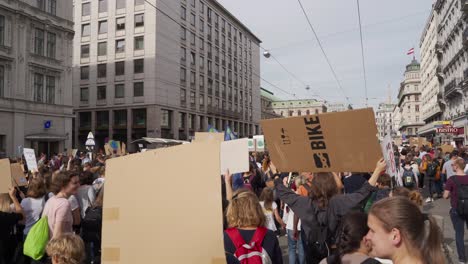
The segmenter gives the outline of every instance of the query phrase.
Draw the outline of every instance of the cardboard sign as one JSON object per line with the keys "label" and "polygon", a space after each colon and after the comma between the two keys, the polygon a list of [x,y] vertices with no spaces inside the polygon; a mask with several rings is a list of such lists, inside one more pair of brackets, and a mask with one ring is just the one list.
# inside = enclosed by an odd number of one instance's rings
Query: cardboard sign
{"label": "cardboard sign", "polygon": [[447,153],[451,153],[454,149],[455,148],[451,145],[441,145],[440,147],[442,150],[443,154]]}
{"label": "cardboard sign", "polygon": [[248,146],[249,152],[255,152],[256,150],[255,141],[252,139],[248,139]]}
{"label": "cardboard sign", "polygon": [[30,171],[36,170],[38,169],[37,160],[35,155],[35,151],[32,149],[26,148],[25,147],[23,151],[27,166]]}
{"label": "cardboard sign", "polygon": [[392,143],[392,139],[388,134],[383,140],[381,144],[383,156],[386,162],[387,166],[386,172],[392,177],[396,177],[397,175],[397,171],[395,161],[394,153]]}
{"label": "cardboard sign", "polygon": [[220,133],[202,132],[196,132],[194,142],[201,142],[210,141],[223,142],[224,140],[224,133]]}
{"label": "cardboard sign", "polygon": [[79,149],[73,149],[71,154],[72,154],[73,157],[76,157],[78,150]]}
{"label": "cardboard sign", "polygon": [[410,138],[410,146],[418,146],[416,147],[421,148],[423,146],[429,145],[428,144],[427,139],[422,137],[417,137],[419,138]]}
{"label": "cardboard sign", "polygon": [[249,154],[248,139],[240,139],[234,140],[229,141],[221,142],[221,167],[220,174],[225,174],[228,168],[231,174],[236,173],[240,173],[249,171]]}
{"label": "cardboard sign", "polygon": [[252,137],[255,142],[256,151],[259,152],[263,152],[265,149],[265,140],[263,135],[257,135]]}
{"label": "cardboard sign", "polygon": [[[106,191],[103,209],[102,250],[102,264],[131,263],[157,263],[173,264],[188,263],[192,264],[225,263],[225,250],[224,252],[221,198],[220,155],[220,143],[203,142],[159,149],[108,160],[106,166]],[[178,195],[166,184],[162,184],[162,180],[169,175],[185,175],[189,177],[171,177],[170,184],[177,187],[177,192],[184,195]],[[184,232],[182,244],[180,235],[175,235],[174,230],[196,230],[196,232]],[[138,195],[122,195],[130,190],[138,190]],[[159,201],[145,203],[141,201]],[[139,175],[137,180],[133,175]]]}
{"label": "cardboard sign", "polygon": [[272,161],[279,170],[285,172],[296,171],[303,172],[342,172],[346,171],[361,172],[370,172],[374,170],[376,162],[382,157],[381,149],[377,137],[377,130],[374,113],[371,108],[343,112],[325,113],[324,114],[278,119],[261,120],[261,123]]}
{"label": "cardboard sign", "polygon": [[105,152],[107,156],[108,156],[112,155],[113,151],[109,144],[107,142],[104,146]]}
{"label": "cardboard sign", "polygon": [[1,159],[0,162],[0,193],[8,193],[10,188],[12,187],[11,174],[10,162],[9,159]]}
{"label": "cardboard sign", "polygon": [[26,186],[29,184],[28,183],[20,163],[15,163],[10,165],[11,171],[11,175],[12,185],[20,187]]}
{"label": "cardboard sign", "polygon": [[394,139],[394,141],[395,145],[400,146],[404,143],[403,142],[401,138],[398,138]]}

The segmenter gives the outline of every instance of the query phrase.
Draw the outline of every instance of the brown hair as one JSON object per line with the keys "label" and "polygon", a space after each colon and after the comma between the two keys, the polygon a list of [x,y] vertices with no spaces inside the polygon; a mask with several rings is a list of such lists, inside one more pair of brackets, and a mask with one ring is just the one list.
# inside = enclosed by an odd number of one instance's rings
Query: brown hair
{"label": "brown hair", "polygon": [[51,189],[54,194],[56,194],[58,193],[65,187],[70,183],[72,178],[79,175],[75,172],[73,171],[69,171],[67,172],[59,172],[53,175],[52,180],[52,184]]}
{"label": "brown hair", "polygon": [[432,162],[433,159],[432,158],[430,154],[427,154],[423,156],[425,157],[427,162]]}
{"label": "brown hair", "polygon": [[27,192],[27,196],[31,198],[38,198],[43,197],[46,193],[46,186],[43,178],[41,177],[36,177],[38,178],[33,178],[29,183],[28,191]]}
{"label": "brown hair", "polygon": [[103,207],[104,191],[104,187],[102,187],[99,192],[96,198],[96,199],[93,204],[93,207],[101,207],[101,208]]}
{"label": "brown hair", "polygon": [[234,227],[239,228],[253,226],[251,227],[256,227],[265,226],[266,222],[265,216],[261,207],[258,199],[256,195],[248,190],[244,189],[236,191],[233,195],[233,198],[229,205],[227,209],[226,216],[229,227]]}
{"label": "brown hair", "polygon": [[317,202],[320,208],[326,208],[330,199],[339,192],[337,185],[332,174],[330,173],[315,173],[312,180],[311,191],[309,195],[312,199],[312,200]]}
{"label": "brown hair", "polygon": [[85,257],[85,249],[83,240],[78,236],[74,234],[65,234],[53,239],[48,243],[46,249],[47,253],[52,259],[56,259],[58,264],[80,264],[84,261]]}
{"label": "brown hair", "polygon": [[271,188],[265,187],[262,192],[259,198],[259,200],[264,202],[264,206],[263,206],[265,210],[271,211],[273,210],[272,206],[274,197],[273,192],[273,191]]}
{"label": "brown hair", "polygon": [[375,203],[368,214],[375,216],[382,224],[384,229],[388,232],[395,228],[400,231],[402,238],[410,249],[414,249],[415,255],[420,257],[424,263],[446,263],[444,255],[442,251],[442,233],[434,218],[423,214],[417,205],[403,197],[394,197],[384,199]]}
{"label": "brown hair", "polygon": [[395,197],[405,197],[416,204],[416,205],[421,206],[423,205],[423,200],[422,196],[419,191],[415,190],[411,190],[411,191],[406,188],[402,187],[395,187],[392,192],[392,196]]}
{"label": "brown hair", "polygon": [[8,193],[0,193],[0,212],[9,213],[11,212],[10,206],[11,202],[11,199]]}
{"label": "brown hair", "polygon": [[377,183],[378,183],[383,186],[390,187],[391,185],[391,178],[389,174],[385,173],[381,175],[380,175],[377,181]]}

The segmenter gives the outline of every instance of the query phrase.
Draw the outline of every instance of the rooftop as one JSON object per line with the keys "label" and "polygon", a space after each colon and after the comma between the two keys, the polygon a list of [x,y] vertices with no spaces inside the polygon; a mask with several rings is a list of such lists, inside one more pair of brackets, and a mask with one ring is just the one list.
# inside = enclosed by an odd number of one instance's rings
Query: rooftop
{"label": "rooftop", "polygon": [[262,88],[261,89],[261,97],[263,97],[269,100],[275,102],[275,101],[279,101],[282,100],[274,96],[274,93],[266,89]]}

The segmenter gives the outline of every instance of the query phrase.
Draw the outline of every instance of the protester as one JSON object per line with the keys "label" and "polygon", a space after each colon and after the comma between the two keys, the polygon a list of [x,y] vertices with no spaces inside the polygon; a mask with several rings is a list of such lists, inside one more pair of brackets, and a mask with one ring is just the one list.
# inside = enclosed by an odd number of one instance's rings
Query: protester
{"label": "protester", "polygon": [[48,197],[46,194],[46,190],[44,181],[42,177],[35,178],[30,180],[26,198],[21,201],[21,205],[23,209],[25,216],[25,227],[23,232],[25,238],[29,232],[31,228],[41,217],[41,215]]}
{"label": "protester", "polygon": [[85,244],[86,252],[87,263],[99,264],[101,256],[101,246],[102,224],[103,196],[104,198],[104,188],[102,188],[96,198],[92,205],[93,206],[88,207],[85,213],[85,217],[83,218],[82,225],[81,237],[83,238]]}
{"label": "protester", "polygon": [[397,187],[393,189],[390,194],[390,197],[405,197],[409,199],[410,201],[414,202],[417,206],[422,207],[423,203],[423,199],[421,193],[417,190],[410,190],[404,187]]}
{"label": "protester", "polygon": [[428,154],[424,155],[425,161],[425,171],[424,169],[426,183],[425,186],[427,187],[429,196],[426,201],[426,203],[431,202],[433,202],[434,190],[437,192],[435,184],[436,176],[438,172],[439,166],[439,162],[435,159],[433,160],[431,156]]}
{"label": "protester", "polygon": [[456,174],[452,166],[453,162],[457,159],[459,154],[457,150],[453,150],[449,155],[449,160],[445,162],[445,164],[443,165],[442,174],[443,180],[445,183],[448,179]]}
{"label": "protester", "polygon": [[[255,242],[255,245],[261,245],[260,252],[257,251],[262,257],[269,258],[273,264],[282,264],[283,262],[282,255],[278,240],[274,232],[265,228],[266,223],[266,219],[257,197],[255,194],[247,190],[239,190],[234,193],[231,201],[228,207],[226,215],[229,228],[224,233],[224,246],[226,253],[236,256],[238,259],[240,256],[240,252],[243,252],[243,245]],[[268,256],[261,254],[262,249],[263,248],[266,252]],[[250,251],[244,253],[246,254],[254,252]],[[252,258],[256,256],[251,253]]]}
{"label": "protester", "polygon": [[366,198],[375,187],[374,187],[381,172],[385,171],[386,163],[382,158],[377,164],[376,168],[371,178],[362,186],[360,190],[352,194],[339,195],[340,191],[332,174],[328,173],[316,173],[312,181],[312,191],[309,197],[303,197],[286,188],[280,179],[276,180],[275,184],[278,196],[286,204],[297,214],[301,221],[301,227],[306,235],[304,246],[307,263],[318,263],[325,257],[329,255],[329,250],[330,246],[334,245],[336,240],[336,231],[341,221],[342,217]]}
{"label": "protester", "polygon": [[[299,234],[300,230],[301,230],[300,221],[295,215],[293,211],[289,207],[286,203],[284,211],[283,219],[286,219],[286,228],[288,240],[288,251],[289,263],[294,263],[298,262],[300,264],[305,264],[305,259],[304,250],[301,237]],[[307,183],[305,177],[301,175],[295,178],[295,185],[298,189],[299,187]],[[295,191],[298,193],[298,190]]]}
{"label": "protester", "polygon": [[449,212],[455,233],[455,237],[458,256],[460,262],[466,262],[467,260],[465,252],[464,237],[465,225],[468,225],[468,178],[463,169],[465,168],[466,164],[463,158],[457,158],[450,163],[455,173],[456,174],[447,180],[443,197],[446,199],[450,198],[451,208]]}
{"label": "protester", "polygon": [[378,190],[373,192],[368,199],[364,207],[364,212],[368,212],[373,204],[374,203],[385,198],[389,197],[391,190],[391,177],[387,173],[383,173],[385,174],[380,175],[377,181],[377,186]]}
{"label": "protester", "polygon": [[417,164],[416,165],[412,159],[412,155],[408,154],[403,164],[403,168],[400,172],[397,177],[398,185],[406,188],[413,189],[418,187],[418,178],[419,170]]}
{"label": "protester", "polygon": [[85,255],[84,244],[82,240],[79,236],[72,234],[60,234],[62,235],[53,238],[48,244],[46,248],[46,252],[50,257],[52,261],[52,264],[80,264],[84,261]]}
{"label": "protester", "polygon": [[363,263],[372,264],[378,264],[380,262],[370,257],[370,253],[372,249],[371,243],[365,238],[369,231],[369,227],[367,225],[367,214],[359,212],[351,212],[343,217],[342,226],[338,232],[339,236],[337,243],[337,252],[331,256],[321,261],[320,264],[359,264]]}
{"label": "protester", "polygon": [[86,210],[93,204],[95,199],[96,199],[96,193],[94,188],[93,187],[94,178],[92,173],[89,171],[85,171],[80,174],[80,186],[76,195],[76,197],[78,201],[80,209],[81,218],[85,217]]}
{"label": "protester", "polygon": [[[19,222],[24,219],[24,212],[16,196],[16,189],[10,188],[8,194],[0,194],[0,264],[7,264],[12,263],[12,259],[14,256],[15,249],[17,245],[17,242],[15,237],[14,228]],[[10,207],[11,202],[13,202],[14,210]]]}
{"label": "protester", "polygon": [[278,211],[278,206],[274,199],[273,193],[273,189],[266,187],[265,187],[262,192],[259,199],[260,203],[261,206],[266,218],[266,227],[270,230],[276,232],[277,230],[274,220],[275,218],[280,224],[283,229],[286,225],[281,218]]}
{"label": "protester", "polygon": [[392,260],[394,264],[420,263],[433,263],[442,264],[446,262],[442,249],[442,234],[434,218],[422,213],[418,206],[405,197],[392,197],[380,201],[374,204],[369,214],[368,221],[369,231],[366,237],[371,243],[372,247],[371,255],[381,258]]}
{"label": "protester", "polygon": [[343,178],[344,192],[348,194],[350,194],[358,191],[367,180],[363,174],[359,173],[347,173]]}

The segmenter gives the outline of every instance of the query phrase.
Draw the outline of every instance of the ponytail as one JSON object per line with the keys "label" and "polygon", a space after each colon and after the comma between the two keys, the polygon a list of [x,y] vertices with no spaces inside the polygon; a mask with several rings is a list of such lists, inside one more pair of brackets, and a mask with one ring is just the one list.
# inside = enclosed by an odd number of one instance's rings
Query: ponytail
{"label": "ponytail", "polygon": [[424,226],[424,234],[425,236],[421,243],[421,252],[425,263],[446,263],[445,257],[441,249],[441,245],[443,244],[441,232],[440,228],[437,223],[434,217],[425,215]]}
{"label": "ponytail", "polygon": [[416,190],[412,190],[414,191],[410,191],[408,197],[410,200],[416,204],[421,207],[423,204],[423,200],[422,196],[420,192]]}

